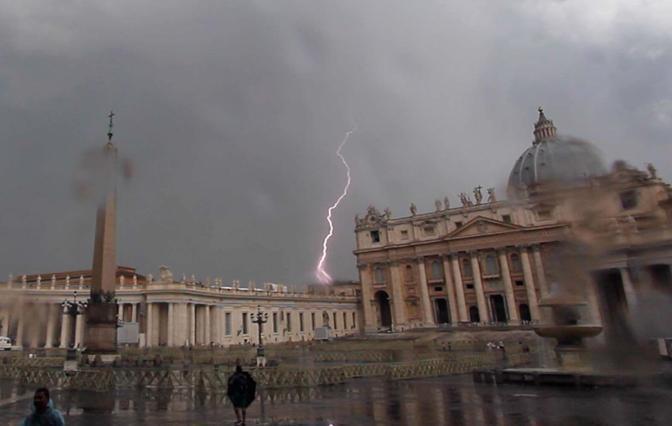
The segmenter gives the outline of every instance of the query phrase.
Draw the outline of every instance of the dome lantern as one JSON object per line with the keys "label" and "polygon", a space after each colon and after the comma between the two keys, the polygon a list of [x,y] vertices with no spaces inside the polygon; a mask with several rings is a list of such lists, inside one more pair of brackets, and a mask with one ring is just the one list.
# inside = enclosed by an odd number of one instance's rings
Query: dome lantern
{"label": "dome lantern", "polygon": [[543,111],[543,107],[538,108],[539,113],[539,117],[537,122],[535,124],[534,132],[535,139],[534,144],[538,144],[544,140],[552,138],[556,136],[557,130],[552,120],[547,119]]}

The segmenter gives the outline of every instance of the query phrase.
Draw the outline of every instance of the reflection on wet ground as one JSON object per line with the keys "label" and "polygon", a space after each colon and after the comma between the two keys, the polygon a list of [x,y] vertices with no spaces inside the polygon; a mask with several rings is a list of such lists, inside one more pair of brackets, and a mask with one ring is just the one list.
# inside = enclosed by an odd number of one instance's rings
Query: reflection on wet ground
{"label": "reflection on wet ground", "polygon": [[[404,381],[360,380],[350,384],[320,388],[263,392],[250,409],[248,424],[291,425],[495,425],[499,426],[522,425],[664,425],[672,418],[672,388],[657,388],[579,390],[571,388],[548,388],[473,384],[469,376]],[[179,425],[183,424],[206,425],[234,424],[235,416],[224,394],[208,395],[185,389],[161,390],[125,391],[109,394],[53,391],[56,406],[65,414],[67,425],[137,425],[144,424]],[[26,389],[10,383],[0,383],[0,424],[18,424],[28,411],[32,389]]]}

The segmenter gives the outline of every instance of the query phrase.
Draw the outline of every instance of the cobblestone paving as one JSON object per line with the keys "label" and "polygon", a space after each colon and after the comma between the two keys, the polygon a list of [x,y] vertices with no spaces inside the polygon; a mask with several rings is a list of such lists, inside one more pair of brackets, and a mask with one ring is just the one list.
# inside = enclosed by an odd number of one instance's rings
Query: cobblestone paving
{"label": "cobblestone paving", "polygon": [[[392,381],[377,379],[356,380],[350,384],[316,388],[286,389],[262,393],[249,410],[249,425],[494,425],[502,426],[535,425],[553,426],[578,425],[666,425],[672,416],[672,388],[647,388],[611,390],[607,389],[585,390],[509,386],[475,385],[467,375],[445,378]],[[67,425],[219,425],[233,424],[235,419],[232,408],[222,393],[199,393],[191,389],[175,389],[171,391],[146,390],[140,391],[126,390],[103,394],[54,391],[55,404],[65,413]],[[0,424],[18,424],[29,408],[31,391],[5,382],[0,385]]]}

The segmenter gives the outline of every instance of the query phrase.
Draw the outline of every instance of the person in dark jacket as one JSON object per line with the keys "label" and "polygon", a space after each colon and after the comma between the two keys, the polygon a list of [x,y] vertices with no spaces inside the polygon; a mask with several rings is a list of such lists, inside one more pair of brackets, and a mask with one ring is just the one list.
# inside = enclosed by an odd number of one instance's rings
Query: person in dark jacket
{"label": "person in dark jacket", "polygon": [[246,410],[256,397],[256,383],[249,373],[243,371],[241,365],[236,365],[236,371],[229,377],[227,385],[227,395],[234,406],[234,410],[237,418],[237,425],[245,425],[246,417]]}
{"label": "person in dark jacket", "polygon": [[28,416],[26,418],[22,424],[24,426],[64,426],[65,424],[62,414],[57,410],[53,408],[53,403],[50,397],[48,388],[38,388],[35,392],[33,402],[32,413]]}

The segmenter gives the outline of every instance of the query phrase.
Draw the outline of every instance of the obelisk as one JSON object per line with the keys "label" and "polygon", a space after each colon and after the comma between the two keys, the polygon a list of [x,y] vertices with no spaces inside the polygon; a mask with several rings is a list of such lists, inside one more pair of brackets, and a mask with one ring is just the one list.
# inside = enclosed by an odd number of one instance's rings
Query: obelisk
{"label": "obelisk", "polygon": [[103,149],[101,172],[103,173],[99,204],[97,211],[90,300],[86,310],[86,331],[85,340],[86,352],[108,354],[115,353],[117,349],[117,306],[115,296],[116,274],[117,267],[116,258],[116,184],[115,180],[117,169],[117,149],[112,142],[112,130],[114,113],[110,111],[109,118],[108,140]]}

